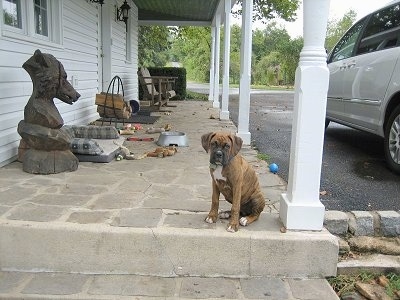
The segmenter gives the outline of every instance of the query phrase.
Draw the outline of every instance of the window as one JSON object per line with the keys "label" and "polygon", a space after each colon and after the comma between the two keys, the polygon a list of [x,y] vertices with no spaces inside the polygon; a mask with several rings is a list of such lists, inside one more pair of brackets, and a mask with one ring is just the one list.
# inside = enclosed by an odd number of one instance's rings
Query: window
{"label": "window", "polygon": [[35,29],[35,33],[38,34],[45,36],[48,36],[48,15],[47,4],[47,0],[35,0],[34,3],[34,17]]}
{"label": "window", "polygon": [[4,24],[8,25],[13,27],[22,29],[21,10],[21,4],[20,0],[4,0],[3,3],[3,14]]}
{"label": "window", "polygon": [[400,26],[400,3],[390,7],[382,10],[373,14],[370,21],[369,21],[364,34],[363,38],[385,31],[392,29],[396,27]]}
{"label": "window", "polygon": [[360,33],[366,21],[366,17],[354,25],[343,37],[338,43],[333,50],[331,55],[330,62],[338,61],[344,59],[351,57],[353,54],[354,47],[357,42]]}
{"label": "window", "polygon": [[49,42],[61,44],[62,38],[62,1],[40,0],[0,0],[0,8],[3,12],[3,17],[1,21],[5,25],[0,27],[2,30],[1,34],[13,38],[37,42],[41,39],[40,43],[44,43]]}
{"label": "window", "polygon": [[359,48],[357,50],[357,54],[361,54],[376,51],[393,47],[396,47],[398,44],[398,39],[400,31],[400,5],[397,4],[372,14],[370,19],[367,25],[361,40]]}

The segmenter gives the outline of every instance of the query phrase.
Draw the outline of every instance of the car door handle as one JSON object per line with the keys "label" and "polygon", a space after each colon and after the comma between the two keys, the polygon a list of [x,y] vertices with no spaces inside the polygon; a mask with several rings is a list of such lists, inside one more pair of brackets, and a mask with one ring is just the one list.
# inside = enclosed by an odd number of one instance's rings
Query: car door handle
{"label": "car door handle", "polygon": [[347,64],[347,68],[351,68],[356,66],[356,63],[357,62],[353,61]]}
{"label": "car door handle", "polygon": [[346,64],[342,64],[339,68],[339,70],[344,70],[348,67],[347,66]]}

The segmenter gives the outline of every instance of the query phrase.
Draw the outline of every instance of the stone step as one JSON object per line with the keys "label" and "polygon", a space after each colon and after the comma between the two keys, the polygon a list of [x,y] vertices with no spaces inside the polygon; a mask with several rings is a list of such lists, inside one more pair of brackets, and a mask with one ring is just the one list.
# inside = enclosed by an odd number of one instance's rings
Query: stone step
{"label": "stone step", "polygon": [[50,223],[9,220],[0,222],[0,266],[3,271],[11,270],[93,274],[129,274],[168,277],[172,276],[241,277],[264,276],[305,277],[321,278],[336,275],[338,245],[337,238],[325,230],[318,232],[280,232],[281,225],[277,214],[264,213],[260,220],[247,227],[241,227],[237,233],[230,233],[225,230],[227,223],[220,222],[216,224],[208,225],[203,221],[204,217],[198,214],[187,214],[186,222],[212,227],[195,228],[173,227],[173,219],[163,225],[149,228],[119,227],[102,224],[82,224],[59,222]]}
{"label": "stone step", "polygon": [[318,300],[337,300],[339,299],[325,279],[290,279],[265,277],[235,278],[175,277],[161,277],[130,275],[87,275],[81,274],[47,273],[0,272],[0,299],[41,299],[79,299],[83,300],[114,299],[211,299],[217,298],[230,299],[268,299],[291,300],[299,299]]}
{"label": "stone step", "polygon": [[338,274],[349,275],[359,274],[359,273],[363,272],[378,273],[382,273],[386,274],[392,272],[396,273],[400,273],[400,256],[396,255],[372,254],[364,254],[354,258],[349,258],[345,260],[339,262],[337,267],[338,269]]}

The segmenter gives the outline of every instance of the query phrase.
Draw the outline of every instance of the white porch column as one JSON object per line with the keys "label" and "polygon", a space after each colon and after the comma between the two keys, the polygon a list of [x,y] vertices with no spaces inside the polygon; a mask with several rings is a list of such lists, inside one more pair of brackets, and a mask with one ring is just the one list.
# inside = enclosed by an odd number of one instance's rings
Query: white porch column
{"label": "white porch column", "polygon": [[238,131],[237,135],[242,138],[244,144],[249,145],[251,141],[251,135],[249,131],[250,96],[251,70],[252,37],[252,20],[253,0],[247,0],[242,2],[242,25],[240,57],[240,74],[239,97]]}
{"label": "white porch column", "polygon": [[220,56],[220,33],[221,21],[221,17],[218,13],[215,18],[216,25],[215,38],[215,53],[214,62],[215,60],[214,69],[214,93],[213,106],[214,108],[218,108],[220,107],[219,94],[220,94],[219,89],[219,80]]}
{"label": "white porch column", "polygon": [[228,107],[229,103],[229,79],[230,57],[230,18],[231,4],[231,0],[225,0],[225,7],[224,14],[225,12],[224,33],[224,47],[223,70],[224,72],[223,77],[222,100],[220,115],[220,120],[229,120],[229,111]]}
{"label": "white porch column", "polygon": [[326,63],[326,54],[324,46],[329,10],[329,0],[303,0],[303,24],[304,46],[300,54],[300,61],[296,71],[293,124],[290,157],[289,178],[287,194],[282,194],[280,205],[280,217],[287,229],[302,230],[321,230],[323,226],[324,212],[324,207],[319,200],[319,193],[323,146],[327,91],[329,79],[329,73]]}
{"label": "white porch column", "polygon": [[216,28],[217,27],[213,26],[211,28],[211,50],[210,69],[209,88],[209,95],[208,99],[209,101],[213,101],[214,97],[214,83],[215,63],[215,36]]}

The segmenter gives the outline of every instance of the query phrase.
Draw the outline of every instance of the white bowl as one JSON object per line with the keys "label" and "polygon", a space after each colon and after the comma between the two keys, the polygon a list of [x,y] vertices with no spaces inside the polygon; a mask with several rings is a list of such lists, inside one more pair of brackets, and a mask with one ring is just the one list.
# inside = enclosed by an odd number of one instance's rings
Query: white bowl
{"label": "white bowl", "polygon": [[188,146],[188,142],[186,134],[183,132],[171,131],[167,131],[165,132],[161,132],[159,137],[157,143],[160,146]]}

